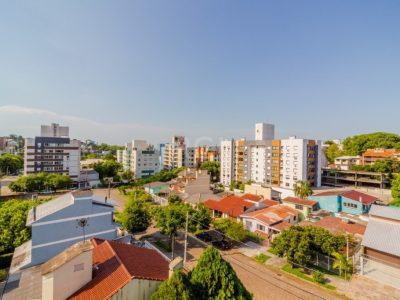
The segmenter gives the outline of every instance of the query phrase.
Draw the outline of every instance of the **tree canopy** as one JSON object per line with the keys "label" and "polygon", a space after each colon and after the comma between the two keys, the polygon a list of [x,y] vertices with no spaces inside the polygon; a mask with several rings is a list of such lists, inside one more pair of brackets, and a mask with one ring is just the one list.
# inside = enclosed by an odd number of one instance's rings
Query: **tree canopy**
{"label": "tree canopy", "polygon": [[393,200],[391,203],[391,205],[395,206],[400,207],[400,174],[397,174],[393,181],[392,180],[391,192],[393,199]]}
{"label": "tree canopy", "polygon": [[368,149],[378,148],[395,149],[400,149],[400,136],[392,133],[377,132],[375,133],[357,135],[350,137],[346,138],[343,142],[343,149],[346,155],[360,155]]}
{"label": "tree canopy", "polygon": [[302,199],[304,199],[313,194],[313,193],[310,182],[308,181],[297,181],[294,187],[294,192],[296,196]]}
{"label": "tree canopy", "polygon": [[10,191],[19,192],[30,192],[46,190],[51,190],[56,191],[60,189],[65,189],[69,188],[72,183],[72,181],[70,177],[66,175],[58,174],[53,174],[39,173],[37,174],[32,174],[25,176],[21,176],[15,181],[9,184]]}
{"label": "tree canopy", "polygon": [[175,271],[172,277],[162,283],[157,290],[157,291],[152,294],[151,300],[157,300],[161,299],[166,300],[189,300],[194,299],[191,292],[191,288],[189,279],[187,275],[181,271]]}
{"label": "tree canopy", "polygon": [[224,234],[229,238],[233,240],[240,241],[244,240],[246,237],[246,231],[244,228],[243,223],[230,220],[226,218],[222,218],[214,221],[213,224],[216,229]]}
{"label": "tree canopy", "polygon": [[[325,150],[325,154],[327,159],[329,163],[334,163],[335,159],[336,158],[342,155],[343,155],[343,151],[340,150],[338,145],[337,144],[332,142]],[[327,144],[327,142],[324,143]]]}
{"label": "tree canopy", "polygon": [[344,248],[346,244],[346,237],[343,235],[333,235],[327,230],[322,228],[311,226],[292,226],[287,230],[283,230],[280,235],[273,240],[271,247],[272,251],[279,256],[283,257],[287,257],[288,261],[295,262],[304,265],[314,257],[316,253],[324,254],[330,256],[335,252],[338,252]]}
{"label": "tree canopy", "polygon": [[105,160],[104,162],[95,164],[94,166],[94,170],[99,173],[99,178],[102,179],[106,177],[112,177],[114,178],[118,173],[122,166],[121,164],[113,160]]}
{"label": "tree canopy", "polygon": [[151,222],[151,216],[145,202],[141,199],[134,199],[132,198],[128,200],[123,211],[119,214],[118,219],[126,230],[127,230],[131,233],[135,233],[144,231],[150,226]]}
{"label": "tree canopy", "polygon": [[211,179],[211,182],[219,182],[220,172],[220,162],[206,161],[208,162],[204,162],[200,167],[200,169],[205,170],[207,170],[210,175]]}
{"label": "tree canopy", "polygon": [[23,164],[24,164],[22,157],[18,155],[8,154],[4,154],[0,155],[0,173],[9,174],[15,173],[19,170],[23,168]]}
{"label": "tree canopy", "polygon": [[30,239],[31,233],[30,228],[25,226],[27,218],[28,213],[31,208],[32,207],[42,203],[47,200],[36,201],[28,200],[18,200],[14,199],[16,200],[11,200],[0,202],[0,253],[2,252],[11,251],[15,248],[19,246]]}
{"label": "tree canopy", "polygon": [[230,264],[223,259],[219,251],[213,247],[209,246],[202,254],[196,266],[190,274],[190,280],[194,294],[193,299],[198,299],[202,300],[209,299],[227,300],[228,299],[252,299],[252,295],[248,292],[238,277]]}

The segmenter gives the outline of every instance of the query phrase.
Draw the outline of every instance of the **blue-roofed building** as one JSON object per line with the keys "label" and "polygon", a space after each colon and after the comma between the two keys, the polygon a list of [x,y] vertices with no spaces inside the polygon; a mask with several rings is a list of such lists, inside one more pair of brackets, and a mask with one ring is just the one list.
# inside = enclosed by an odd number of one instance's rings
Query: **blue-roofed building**
{"label": "blue-roofed building", "polygon": [[369,212],[371,205],[375,203],[379,199],[367,194],[352,190],[348,191],[332,191],[324,192],[308,197],[308,199],[318,202],[318,209],[326,210],[331,212],[336,213],[342,212],[357,215],[366,214]]}
{"label": "blue-roofed building", "polygon": [[31,209],[28,215],[26,224],[32,227],[32,239],[15,249],[11,271],[36,265],[43,263],[77,242],[95,237],[110,240],[117,238],[117,225],[113,220],[114,204],[109,200],[96,196],[90,191],[77,191],[60,196],[60,197],[35,207]]}

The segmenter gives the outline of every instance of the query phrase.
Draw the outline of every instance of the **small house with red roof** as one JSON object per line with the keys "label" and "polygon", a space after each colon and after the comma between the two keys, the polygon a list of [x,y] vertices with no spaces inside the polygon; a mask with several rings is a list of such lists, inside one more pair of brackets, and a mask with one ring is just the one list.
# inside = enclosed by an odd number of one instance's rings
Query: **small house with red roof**
{"label": "small house with red roof", "polygon": [[289,207],[293,208],[297,210],[302,213],[301,218],[308,217],[313,211],[317,210],[317,204],[319,204],[315,201],[305,199],[301,199],[296,197],[287,197],[283,199],[282,200],[282,204]]}
{"label": "small house with red roof", "polygon": [[247,194],[241,195],[243,196],[230,195],[218,200],[209,199],[204,202],[205,206],[212,211],[212,217],[215,218],[221,217],[236,220],[240,220],[240,216],[244,213],[253,211],[265,208],[279,204],[277,201],[266,199],[259,195]]}
{"label": "small house with red roof", "polygon": [[345,191],[330,191],[324,192],[308,197],[308,199],[314,201],[318,202],[318,208],[321,209],[336,213],[342,212],[356,215],[367,214],[372,206],[379,198],[357,191],[353,190],[349,190]]}
{"label": "small house with red roof", "polygon": [[300,213],[298,210],[282,205],[275,205],[270,207],[250,212],[245,213],[241,215],[245,228],[250,231],[257,233],[268,238],[272,239],[274,235],[279,234],[282,230],[287,229],[294,224],[298,224],[300,217]]}

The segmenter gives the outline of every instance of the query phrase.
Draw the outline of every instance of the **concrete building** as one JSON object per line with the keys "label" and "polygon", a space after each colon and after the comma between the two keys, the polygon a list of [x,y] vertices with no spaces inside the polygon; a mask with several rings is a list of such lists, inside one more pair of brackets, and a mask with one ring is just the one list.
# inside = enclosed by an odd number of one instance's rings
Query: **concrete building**
{"label": "concrete building", "polygon": [[107,239],[115,239],[117,236],[117,226],[113,220],[114,204],[109,200],[97,197],[90,191],[76,191],[59,197],[55,199],[32,208],[29,212],[27,219],[26,225],[32,227],[32,235],[31,240],[16,248],[14,254],[11,269],[11,273],[27,267],[34,266],[43,263],[64,250],[73,244],[86,238],[90,238],[95,237]]}
{"label": "concrete building", "polygon": [[244,161],[244,173],[243,178],[244,182],[253,181],[251,182],[262,184],[271,184],[272,173],[271,172],[272,148],[272,140],[256,140],[254,141],[247,141],[245,146]]}
{"label": "concrete building", "polygon": [[362,155],[361,161],[362,165],[371,165],[373,164],[377,161],[384,160],[389,158],[400,159],[400,151],[393,149],[367,149]]}
{"label": "concrete building", "polygon": [[283,199],[282,200],[282,205],[290,207],[299,211],[301,214],[300,216],[302,220],[310,216],[312,212],[316,210],[318,202],[305,199],[301,199],[296,197],[287,197]]}
{"label": "concrete building", "polygon": [[0,137],[0,155],[3,154],[16,154],[18,151],[18,143],[8,137]]}
{"label": "concrete building", "polygon": [[46,173],[51,173],[62,174],[70,176],[72,180],[77,180],[80,173],[80,142],[77,140],[71,140],[69,137],[69,128],[55,124],[41,126],[41,135],[34,138],[26,138],[25,143],[24,170],[25,175],[43,172]]}
{"label": "concrete building", "polygon": [[226,140],[221,142],[221,162],[220,173],[221,171],[220,179],[221,183],[226,186],[229,186],[234,179],[235,181],[235,163],[234,165],[235,159],[235,144],[234,140]]}
{"label": "concrete building", "polygon": [[161,159],[163,164],[162,167],[165,170],[171,170],[177,168],[183,167],[185,164],[186,158],[185,160],[186,148],[185,141],[185,137],[181,136],[173,136],[171,143],[164,144],[163,154]]}
{"label": "concrete building", "polygon": [[195,156],[196,147],[188,147],[186,148],[185,161],[185,166],[189,168],[194,168],[196,167]]}
{"label": "concrete building", "polygon": [[349,171],[347,170],[351,170],[351,167],[356,165],[360,165],[361,163],[361,157],[359,156],[339,156],[341,157],[336,157],[334,163],[335,169]]}
{"label": "concrete building", "polygon": [[143,177],[152,176],[160,170],[159,152],[153,145],[147,144],[147,142],[143,140],[133,140],[130,142],[125,144],[125,149],[117,152],[117,161],[123,165],[123,169],[132,171],[136,179],[139,179]]}
{"label": "concrete building", "polygon": [[367,214],[372,206],[378,199],[378,198],[353,190],[342,191],[332,191],[324,192],[314,195],[308,197],[308,199],[314,201],[318,202],[318,208],[335,213],[339,213],[342,212],[355,215]]}
{"label": "concrete building", "polygon": [[275,126],[272,124],[260,123],[256,123],[255,128],[255,140],[258,141],[271,140],[275,139]]}
{"label": "concrete building", "polygon": [[214,162],[220,161],[220,148],[217,146],[201,146],[197,147],[188,147],[187,150],[187,162],[186,167],[190,167],[192,168],[201,166],[204,163],[209,161]]}

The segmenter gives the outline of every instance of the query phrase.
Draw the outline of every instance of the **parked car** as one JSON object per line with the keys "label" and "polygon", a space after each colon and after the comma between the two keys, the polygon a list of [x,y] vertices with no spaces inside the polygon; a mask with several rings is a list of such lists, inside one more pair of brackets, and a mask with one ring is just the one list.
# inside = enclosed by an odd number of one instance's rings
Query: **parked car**
{"label": "parked car", "polygon": [[205,232],[201,232],[203,233],[196,234],[196,237],[205,242],[210,242],[212,241],[212,237],[209,233]]}
{"label": "parked car", "polygon": [[232,248],[233,246],[232,242],[228,240],[224,239],[223,240],[215,241],[212,242],[212,245],[220,250],[228,250]]}

